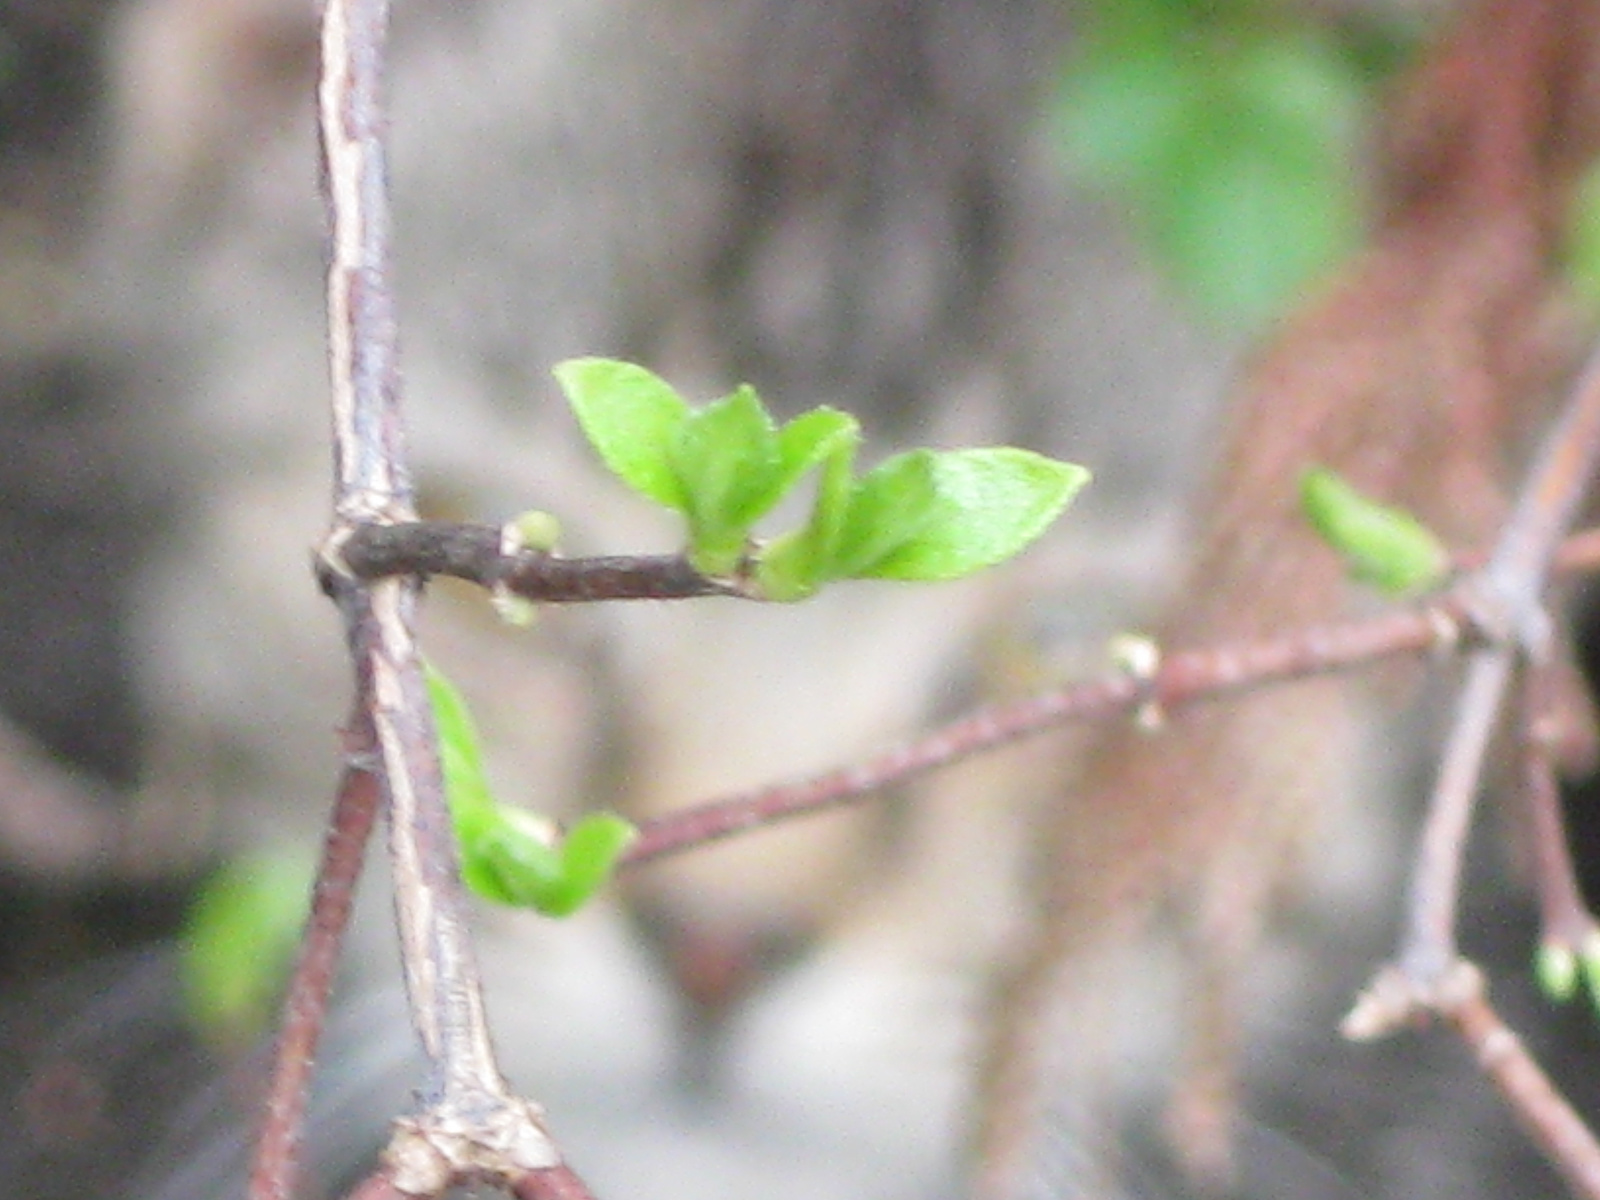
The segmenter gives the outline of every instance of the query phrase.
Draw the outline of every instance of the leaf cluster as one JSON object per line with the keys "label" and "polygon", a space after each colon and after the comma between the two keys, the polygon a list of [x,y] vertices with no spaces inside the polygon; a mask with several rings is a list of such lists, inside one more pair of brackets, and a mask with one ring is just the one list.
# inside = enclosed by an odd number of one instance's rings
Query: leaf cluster
{"label": "leaf cluster", "polygon": [[[858,477],[854,468],[862,434],[856,418],[825,405],[779,425],[749,385],[696,409],[663,380],[637,364],[586,357],[560,364],[554,372],[586,436],[607,466],[634,491],[682,515],[687,525],[687,556],[696,569],[711,577],[737,578],[763,599],[790,601],[808,597],[825,583],[847,579],[935,581],[959,578],[1011,557],[1039,536],[1089,479],[1086,469],[1013,447],[912,451],[890,458]],[[814,470],[817,477],[809,521],[764,543],[753,529]]]}

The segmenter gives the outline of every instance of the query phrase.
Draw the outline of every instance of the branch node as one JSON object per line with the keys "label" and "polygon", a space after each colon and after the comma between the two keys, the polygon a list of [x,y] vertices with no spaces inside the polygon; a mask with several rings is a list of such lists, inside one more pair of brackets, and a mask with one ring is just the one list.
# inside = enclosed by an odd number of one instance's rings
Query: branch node
{"label": "branch node", "polygon": [[394,1125],[394,1134],[383,1155],[392,1183],[400,1191],[419,1196],[441,1196],[453,1183],[470,1178],[510,1179],[531,1171],[559,1166],[563,1159],[542,1126],[542,1112],[536,1104],[514,1097],[503,1097],[489,1113],[458,1111],[450,1106],[439,1106],[412,1117],[398,1118]]}
{"label": "branch node", "polygon": [[1374,1041],[1421,1024],[1434,1014],[1449,1015],[1483,994],[1484,985],[1481,971],[1466,959],[1456,958],[1437,971],[1423,972],[1391,964],[1380,969],[1366,989],[1360,994],[1340,1025],[1341,1035],[1351,1041]]}
{"label": "branch node", "polygon": [[1162,664],[1163,653],[1159,643],[1149,635],[1121,632],[1112,637],[1108,645],[1108,652],[1117,670],[1139,686],[1141,698],[1134,709],[1134,723],[1139,730],[1150,733],[1159,732],[1167,723],[1167,711],[1154,694],[1156,680]]}

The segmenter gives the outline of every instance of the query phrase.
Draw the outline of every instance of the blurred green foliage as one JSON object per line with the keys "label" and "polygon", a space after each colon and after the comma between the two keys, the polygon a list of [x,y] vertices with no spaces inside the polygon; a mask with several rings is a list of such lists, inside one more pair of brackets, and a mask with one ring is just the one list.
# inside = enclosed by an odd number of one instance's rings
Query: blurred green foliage
{"label": "blurred green foliage", "polygon": [[1412,31],[1368,17],[1329,24],[1285,4],[1246,0],[1085,0],[1075,56],[1065,72],[1050,117],[1071,172],[1107,190],[1122,206],[1157,265],[1202,314],[1225,327],[1256,329],[1281,311],[1299,289],[1356,245],[1365,201],[1356,157],[1376,86],[1402,60]]}
{"label": "blurred green foliage", "polygon": [[266,1030],[275,1002],[288,973],[306,916],[312,871],[307,861],[286,852],[259,852],[233,859],[220,866],[203,885],[189,911],[181,940],[180,970],[189,1017],[208,1040],[228,1048],[250,1044]]}

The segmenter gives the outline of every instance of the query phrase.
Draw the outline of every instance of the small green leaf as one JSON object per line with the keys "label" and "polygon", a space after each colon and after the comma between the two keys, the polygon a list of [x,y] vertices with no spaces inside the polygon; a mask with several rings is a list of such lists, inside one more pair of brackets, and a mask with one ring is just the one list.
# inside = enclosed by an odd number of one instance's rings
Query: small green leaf
{"label": "small green leaf", "polygon": [[827,572],[836,550],[852,494],[852,468],[860,438],[859,425],[847,416],[848,425],[834,427],[815,452],[823,456],[810,518],[803,528],[778,537],[764,549],[757,560],[755,576],[762,595],[771,600],[789,602],[807,598],[830,577]]}
{"label": "small green leaf", "polygon": [[956,579],[1010,558],[1042,534],[1090,478],[1087,469],[1009,446],[929,453],[934,485],[944,509],[931,524],[855,577],[930,581]]}
{"label": "small green leaf", "polygon": [[463,870],[463,877],[476,893],[502,904],[533,909],[546,916],[563,917],[577,911],[610,877],[619,856],[638,835],[634,825],[611,813],[586,813],[563,838],[546,821],[522,810],[506,806],[501,809],[501,822],[475,849]]}
{"label": "small green leaf", "polygon": [[534,909],[548,916],[566,916],[577,910],[609,877],[618,856],[636,836],[636,829],[624,819],[605,813],[585,815],[563,839],[553,822],[526,810],[494,800],[483,769],[476,730],[462,695],[441,672],[426,663],[424,669],[439,738],[442,772],[460,853],[462,879],[469,889],[491,902]]}
{"label": "small green leaf", "polygon": [[1430,530],[1405,511],[1383,505],[1357,491],[1334,472],[1317,466],[1304,473],[1301,484],[1302,509],[1321,537],[1344,558],[1353,578],[1395,595],[1423,590],[1441,582],[1449,569],[1449,556],[1441,542]]}
{"label": "small green leaf", "polygon": [[825,571],[832,578],[863,578],[939,520],[954,515],[950,501],[940,493],[936,476],[936,455],[932,450],[920,449],[889,458],[860,478],[852,493],[834,553]]}
{"label": "small green leaf", "polygon": [[783,426],[778,435],[778,451],[780,471],[776,481],[776,496],[781,499],[807,471],[856,443],[859,438],[859,424],[853,416],[827,406],[821,406],[797,417]]}
{"label": "small green leaf", "polygon": [[1535,973],[1541,989],[1548,998],[1558,1003],[1565,1003],[1575,995],[1579,980],[1579,966],[1577,957],[1569,946],[1563,943],[1546,941],[1539,946],[1535,961]]}
{"label": "small green leaf", "polygon": [[601,886],[609,879],[619,857],[637,839],[638,831],[630,822],[612,813],[590,813],[581,818],[567,833],[562,844],[562,874],[556,885],[536,906],[546,915],[565,916],[577,910]]}
{"label": "small green leaf", "polygon": [[782,474],[777,431],[754,390],[746,385],[719,401],[693,412],[680,428],[670,448],[670,461],[686,503],[684,510],[690,525],[689,559],[704,575],[729,575],[742,559],[750,527],[775,504],[780,494],[777,487]]}
{"label": "small green leaf", "polygon": [[464,842],[474,840],[494,824],[494,811],[497,807],[484,770],[476,727],[463,696],[447,678],[430,663],[425,662],[423,668],[438,735],[441,765],[448,800],[458,839]]}
{"label": "small green leaf", "polygon": [[272,1005],[286,977],[307,912],[311,873],[304,861],[285,855],[258,854],[233,860],[218,869],[202,887],[188,912],[181,938],[180,971],[188,1014],[209,1039],[224,1043],[248,1042],[262,1034],[270,1018]]}
{"label": "small green leaf", "polygon": [[687,502],[670,459],[670,447],[690,415],[690,407],[671,386],[647,369],[630,363],[600,358],[581,358],[559,363],[554,372],[585,435],[611,471],[639,493],[667,507],[683,511]]}

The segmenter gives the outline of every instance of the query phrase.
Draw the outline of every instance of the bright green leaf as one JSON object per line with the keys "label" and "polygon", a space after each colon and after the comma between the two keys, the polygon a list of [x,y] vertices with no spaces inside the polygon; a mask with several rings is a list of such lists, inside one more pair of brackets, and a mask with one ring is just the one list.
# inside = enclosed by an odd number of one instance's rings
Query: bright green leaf
{"label": "bright green leaf", "polygon": [[857,579],[866,575],[940,519],[953,515],[949,501],[941,495],[936,478],[936,452],[920,449],[889,458],[859,479],[852,493],[836,548],[825,570],[828,577]]}
{"label": "bright green leaf", "polygon": [[756,580],[762,595],[771,600],[789,602],[807,598],[830,577],[827,573],[842,531],[853,488],[852,469],[860,437],[858,425],[851,418],[848,426],[838,427],[827,437],[810,517],[805,527],[779,537],[764,549],[756,564]]}
{"label": "bright green leaf", "polygon": [[1575,996],[1579,981],[1579,961],[1572,949],[1564,943],[1548,941],[1539,945],[1535,961],[1535,974],[1541,988],[1548,998],[1558,1003],[1565,1003]]}
{"label": "bright green leaf", "polygon": [[1320,536],[1344,558],[1352,577],[1390,594],[1402,594],[1422,590],[1440,583],[1449,569],[1449,555],[1440,541],[1429,529],[1403,510],[1387,507],[1359,492],[1335,473],[1320,467],[1307,470],[1301,481],[1302,509]]}
{"label": "bright green leaf", "polygon": [[492,902],[534,909],[548,916],[566,916],[577,910],[609,877],[617,858],[637,834],[632,824],[609,814],[587,814],[564,839],[553,822],[527,810],[497,802],[491,794],[482,765],[476,729],[462,695],[439,670],[425,664],[425,674],[439,737],[442,771],[460,854],[462,879],[471,891]]}
{"label": "bright green leaf", "polygon": [[303,861],[284,855],[257,855],[234,860],[219,868],[201,888],[187,914],[181,941],[180,970],[187,1009],[198,1026],[213,1040],[226,1043],[248,1042],[262,1033],[270,1018],[272,1005],[287,976],[307,912],[311,872]]}
{"label": "bright green leaf", "polygon": [[671,386],[647,369],[630,363],[600,358],[581,358],[559,363],[554,372],[585,435],[611,471],[639,493],[667,507],[682,511],[687,503],[669,456],[671,445],[690,414],[690,407]]}
{"label": "bright green leaf", "polygon": [[609,878],[620,855],[637,836],[637,829],[623,818],[607,813],[585,814],[563,838],[546,821],[522,810],[506,807],[501,812],[503,820],[477,848],[463,875],[472,889],[487,898],[510,906],[531,908],[547,916],[564,917],[578,910]]}
{"label": "bright green leaf", "polygon": [[424,675],[434,715],[446,793],[458,839],[464,842],[475,839],[494,823],[494,812],[497,807],[484,770],[476,727],[463,696],[446,677],[429,663],[424,663]]}
{"label": "bright green leaf", "polygon": [[834,454],[854,445],[860,437],[859,424],[853,416],[827,406],[821,406],[797,417],[782,427],[778,434],[778,451],[780,470],[775,484],[778,498],[786,494],[805,473]]}
{"label": "bright green leaf", "polygon": [[742,558],[750,527],[775,504],[780,495],[777,486],[782,474],[777,431],[754,390],[745,385],[723,399],[692,413],[680,428],[669,450],[670,463],[677,476],[690,526],[690,560],[700,572],[710,575],[730,574]]}
{"label": "bright green leaf", "polygon": [[932,581],[959,578],[1014,556],[1040,535],[1090,479],[1087,469],[1016,448],[1001,447],[948,451],[930,455],[935,489],[948,512],[858,577]]}
{"label": "bright green leaf", "polygon": [[638,831],[629,821],[610,813],[591,813],[584,816],[567,832],[562,844],[563,873],[558,884],[538,907],[547,915],[564,916],[576,911],[593,893],[609,879],[621,854],[637,839]]}

